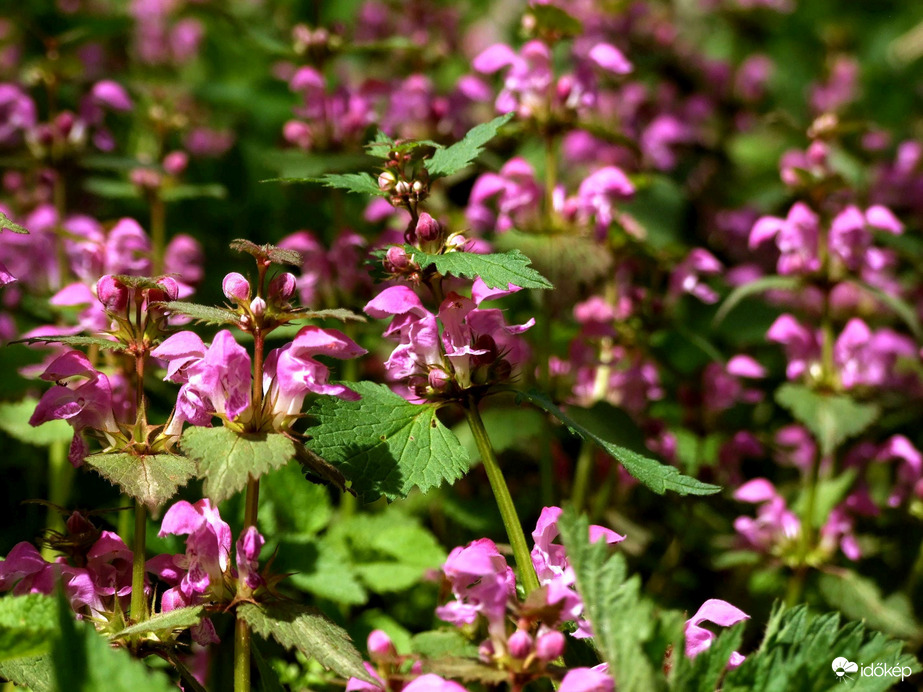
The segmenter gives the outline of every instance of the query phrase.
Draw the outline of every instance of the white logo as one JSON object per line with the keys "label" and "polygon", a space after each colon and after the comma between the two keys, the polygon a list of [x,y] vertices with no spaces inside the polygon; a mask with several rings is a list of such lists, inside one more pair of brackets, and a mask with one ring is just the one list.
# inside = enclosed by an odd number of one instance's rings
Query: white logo
{"label": "white logo", "polygon": [[838,657],[832,661],[832,668],[839,681],[846,679],[851,679],[848,673],[855,673],[859,671],[859,667],[857,663],[851,662],[844,657]]}

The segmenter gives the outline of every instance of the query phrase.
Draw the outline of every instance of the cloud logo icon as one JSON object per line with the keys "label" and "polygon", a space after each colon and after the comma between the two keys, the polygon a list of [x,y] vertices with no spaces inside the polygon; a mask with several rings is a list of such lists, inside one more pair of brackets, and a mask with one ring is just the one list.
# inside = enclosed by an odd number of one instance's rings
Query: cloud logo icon
{"label": "cloud logo icon", "polygon": [[854,673],[858,672],[859,668],[858,664],[850,661],[844,657],[838,657],[832,661],[832,669],[838,678],[842,678],[848,674],[846,673]]}

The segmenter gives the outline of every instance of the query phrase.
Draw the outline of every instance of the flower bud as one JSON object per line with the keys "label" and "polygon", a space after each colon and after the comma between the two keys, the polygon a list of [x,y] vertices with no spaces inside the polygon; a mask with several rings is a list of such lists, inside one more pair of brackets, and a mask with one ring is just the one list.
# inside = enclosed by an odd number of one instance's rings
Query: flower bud
{"label": "flower bud", "polygon": [[560,631],[554,630],[550,630],[540,633],[536,640],[535,647],[536,656],[541,660],[546,661],[551,661],[556,659],[563,654],[565,646],[565,637]]}
{"label": "flower bud", "polygon": [[478,652],[478,656],[481,661],[485,663],[492,663],[495,652],[495,648],[493,643],[490,639],[486,639],[479,645]]}
{"label": "flower bud", "polygon": [[415,233],[421,242],[432,242],[438,240],[442,234],[442,225],[426,212],[423,212],[418,219],[415,229]]}
{"label": "flower bud", "polygon": [[243,302],[249,300],[251,291],[249,283],[244,276],[236,272],[231,272],[225,276],[222,284],[222,288],[225,296],[230,300]]}
{"label": "flower bud", "polygon": [[127,305],[129,292],[126,286],[119,281],[112,275],[105,275],[98,280],[97,285],[97,296],[99,300],[103,305],[107,312],[114,313],[120,313],[124,311]]}
{"label": "flower bud", "polygon": [[177,176],[184,172],[188,165],[188,155],[182,151],[173,151],[166,155],[162,164],[165,171],[172,176]]}
{"label": "flower bud", "polygon": [[148,189],[154,189],[159,187],[161,183],[161,176],[156,170],[145,168],[134,168],[129,175],[130,181],[139,188]]}
{"label": "flower bud", "polygon": [[393,643],[389,636],[383,630],[377,629],[371,632],[368,637],[367,643],[370,656],[373,660],[380,659],[390,659],[395,657],[397,653]]}
{"label": "flower bud", "polygon": [[393,189],[397,183],[396,177],[393,172],[386,170],[379,175],[378,182],[379,189],[383,191],[389,191]]}
{"label": "flower bud", "polygon": [[386,253],[386,261],[391,271],[395,272],[399,272],[410,266],[410,259],[403,247],[397,246],[391,246]]}
{"label": "flower bud", "polygon": [[440,368],[434,368],[428,372],[428,383],[431,388],[436,391],[442,391],[448,385],[451,380],[450,375]]}
{"label": "flower bud", "polygon": [[445,246],[448,251],[463,251],[467,244],[468,240],[460,233],[453,233],[446,241]]}
{"label": "flower bud", "polygon": [[532,652],[533,646],[533,638],[529,633],[521,629],[517,629],[508,639],[508,646],[510,654],[513,658],[520,659],[524,659]]}
{"label": "flower bud", "polygon": [[296,278],[292,273],[285,272],[274,277],[270,283],[269,290],[270,299],[278,303],[282,303],[291,299],[295,293],[297,282]]}
{"label": "flower bud", "polygon": [[250,304],[250,309],[253,315],[257,317],[262,317],[265,313],[267,305],[264,299],[258,296],[252,300]]}
{"label": "flower bud", "polygon": [[164,276],[157,279],[157,283],[162,287],[165,294],[165,300],[173,301],[178,299],[179,295],[179,283],[172,277],[168,276]]}
{"label": "flower bud", "polygon": [[401,195],[407,195],[410,191],[411,188],[409,183],[405,181],[400,181],[396,183],[394,190],[396,194]]}

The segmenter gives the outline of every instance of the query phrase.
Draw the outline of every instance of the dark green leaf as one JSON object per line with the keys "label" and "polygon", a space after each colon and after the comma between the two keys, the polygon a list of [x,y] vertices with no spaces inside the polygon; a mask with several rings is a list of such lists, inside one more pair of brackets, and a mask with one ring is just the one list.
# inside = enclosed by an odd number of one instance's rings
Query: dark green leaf
{"label": "dark green leaf", "polygon": [[499,117],[487,123],[481,123],[470,130],[462,140],[448,147],[436,151],[432,157],[425,164],[427,170],[432,178],[451,175],[463,169],[475,160],[487,143],[496,136],[500,128],[511,119],[514,114],[510,113]]}
{"label": "dark green leaf", "polygon": [[872,403],[859,403],[847,395],[826,394],[814,391],[803,385],[785,383],[776,391],[775,398],[777,403],[791,412],[794,418],[808,428],[819,442],[822,455],[826,456],[830,454],[844,441],[863,432],[878,419],[880,412],[879,405]]}
{"label": "dark green leaf", "polygon": [[6,402],[0,405],[0,429],[20,441],[37,446],[46,446],[56,443],[69,443],[73,437],[74,433],[73,429],[65,420],[54,420],[48,421],[37,427],[30,426],[29,421],[35,410],[38,400],[32,397],[28,397],[19,402]]}
{"label": "dark green leaf", "polygon": [[182,301],[168,301],[161,304],[164,309],[173,313],[189,316],[201,324],[218,325],[238,325],[241,317],[237,313],[225,308],[204,305]]}
{"label": "dark green leaf", "polygon": [[558,37],[572,37],[580,35],[583,31],[583,25],[579,20],[558,7],[553,5],[537,4],[530,7],[528,12],[535,18],[535,33],[540,34],[551,34]]}
{"label": "dark green leaf", "polygon": [[537,271],[530,266],[531,261],[517,249],[502,253],[493,253],[485,255],[465,252],[452,252],[444,254],[434,255],[421,252],[407,245],[408,254],[412,254],[415,262],[423,269],[433,265],[442,274],[474,279],[479,276],[488,287],[507,289],[509,284],[524,288],[539,288],[548,289],[553,288],[552,284]]}
{"label": "dark green leaf", "polygon": [[467,472],[470,463],[467,454],[454,435],[436,417],[436,406],[432,404],[412,404],[395,394],[386,386],[367,382],[349,384],[363,397],[358,401],[347,401],[332,397],[324,397],[317,400],[308,413],[319,423],[308,430],[313,439],[308,442],[308,447],[341,470],[361,497],[371,501],[383,494],[390,499],[406,496],[414,486],[424,492],[445,482],[457,480]]}
{"label": "dark green leaf", "polygon": [[103,337],[79,335],[52,335],[50,336],[43,336],[26,338],[12,343],[25,343],[29,344],[44,343],[59,343],[71,346],[96,346],[104,350],[118,351],[122,351],[126,350],[126,346],[120,342],[111,340]]}
{"label": "dark green leaf", "polygon": [[56,603],[54,598],[38,594],[30,594],[19,596],[6,596],[0,599],[0,661],[26,657],[33,657],[49,652],[52,640],[58,633]]}
{"label": "dark green leaf", "polygon": [[921,326],[920,321],[913,307],[909,303],[882,290],[881,289],[859,281],[846,281],[871,294],[878,300],[885,304],[888,308],[895,312],[900,319],[904,322],[918,340],[923,339],[923,329]]}
{"label": "dark green leaf", "polygon": [[719,492],[721,488],[681,474],[677,468],[663,464],[651,458],[635,452],[610,441],[608,432],[595,432],[585,428],[555,405],[547,396],[540,392],[532,391],[518,394],[532,403],[558,418],[575,434],[584,439],[592,440],[611,456],[622,464],[629,473],[657,494],[664,494],[668,489],[680,494],[705,495]]}
{"label": "dark green leaf", "polygon": [[716,313],[712,323],[716,325],[723,321],[731,311],[743,300],[748,297],[771,290],[780,290],[797,291],[802,283],[800,277],[771,275],[741,285],[734,289],[724,301]]}
{"label": "dark green leaf", "polygon": [[199,477],[204,479],[203,493],[217,503],[224,501],[246,487],[250,479],[256,480],[268,472],[283,466],[295,456],[294,442],[283,435],[275,433],[237,433],[225,427],[210,428],[192,427],[186,429],[181,440],[182,449],[198,463]]}
{"label": "dark green leaf", "polygon": [[22,234],[28,234],[29,232],[25,227],[12,221],[3,211],[0,211],[0,230],[8,230],[15,233]]}
{"label": "dark green leaf", "polygon": [[333,174],[329,173],[319,177],[297,178],[276,178],[264,180],[263,182],[302,183],[320,184],[328,188],[341,189],[352,193],[377,196],[388,196],[390,193],[379,188],[377,180],[368,173],[361,172],[357,173]]}
{"label": "dark green leaf", "polygon": [[202,620],[204,613],[204,606],[191,606],[176,609],[168,612],[155,615],[144,621],[128,627],[112,635],[112,639],[122,638],[133,635],[154,632],[181,630],[194,626]]}
{"label": "dark green leaf", "polygon": [[498,685],[509,680],[510,675],[507,671],[490,666],[475,658],[449,657],[432,660],[425,659],[421,662],[424,673],[432,673],[446,678],[457,679],[466,682],[479,682],[491,687]]}
{"label": "dark green leaf", "polygon": [[363,665],[362,658],[345,631],[328,619],[319,611],[297,603],[278,601],[260,604],[244,603],[237,608],[237,616],[249,625],[254,632],[267,639],[271,637],[288,649],[296,649],[306,656],[314,659],[343,678],[355,677],[364,680],[371,680]]}
{"label": "dark green leaf", "polygon": [[257,668],[259,676],[259,692],[284,692],[284,689],[279,679],[279,675],[266,659],[261,650],[258,640],[252,640],[251,647],[252,656]]}
{"label": "dark green leaf", "polygon": [[222,184],[185,184],[164,188],[161,194],[164,201],[178,201],[203,198],[224,199],[227,195],[227,191]]}
{"label": "dark green leaf", "polygon": [[85,463],[124,492],[142,502],[153,512],[176,494],[176,490],[196,475],[196,464],[187,457],[171,454],[135,455],[124,453],[92,454],[86,458]]}

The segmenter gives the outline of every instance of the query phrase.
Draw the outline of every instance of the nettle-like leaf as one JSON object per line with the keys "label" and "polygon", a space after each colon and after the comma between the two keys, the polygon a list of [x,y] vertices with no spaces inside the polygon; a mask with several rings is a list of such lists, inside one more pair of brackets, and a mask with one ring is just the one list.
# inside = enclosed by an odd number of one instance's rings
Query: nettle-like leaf
{"label": "nettle-like leaf", "polygon": [[250,479],[256,480],[266,473],[283,466],[296,455],[295,444],[290,438],[278,433],[238,433],[223,426],[215,428],[191,427],[185,430],[180,443],[184,452],[198,463],[199,477],[204,479],[203,494],[219,504],[246,487]]}
{"label": "nettle-like leaf", "polygon": [[480,254],[464,252],[453,252],[442,254],[430,254],[422,252],[407,244],[404,249],[412,256],[414,261],[423,269],[433,266],[442,274],[473,279],[480,277],[488,287],[505,289],[511,284],[523,288],[532,288],[551,289],[554,285],[531,266],[531,260],[517,249],[502,253]]}
{"label": "nettle-like leaf", "polygon": [[633,451],[610,440],[610,431],[598,431],[584,427],[554,404],[545,394],[535,391],[516,393],[556,417],[572,432],[582,438],[592,441],[621,464],[633,476],[643,484],[655,492],[662,495],[668,490],[684,495],[706,495],[719,492],[721,488],[682,474],[678,469]]}
{"label": "nettle-like leaf", "polygon": [[377,132],[374,140],[366,145],[369,154],[374,157],[384,159],[388,158],[390,152],[394,151],[402,154],[411,153],[418,148],[429,147],[436,149],[443,149],[444,145],[431,140],[402,140],[397,142],[380,130]]}
{"label": "nettle-like leaf", "polygon": [[366,322],[367,318],[348,309],[342,308],[331,308],[333,309],[311,310],[307,309],[294,311],[298,319],[322,320],[327,319],[333,319],[345,322]]}
{"label": "nettle-like leaf", "polygon": [[13,221],[0,209],[0,230],[8,230],[14,233],[21,234],[29,234],[29,231],[23,226]]}
{"label": "nettle-like leaf", "polygon": [[610,555],[610,549],[604,541],[589,543],[589,521],[568,508],[561,517],[558,524],[569,561],[577,577],[577,588],[585,603],[585,613],[591,623],[597,648],[606,662],[620,692],[653,692],[666,689],[666,680],[657,672],[666,652],[668,642],[664,642],[654,661],[648,657],[650,647],[646,645],[654,638],[657,618],[653,604],[642,599],[640,592],[640,578],[636,575],[629,578],[625,559],[618,551]]}
{"label": "nettle-like leaf", "polygon": [[313,438],[307,443],[310,449],[341,470],[359,496],[370,502],[383,495],[390,499],[406,497],[414,486],[424,492],[445,482],[452,482],[462,477],[468,470],[471,460],[453,433],[436,418],[436,404],[413,404],[395,394],[387,386],[368,382],[349,384],[362,398],[357,401],[347,401],[331,397],[323,397],[317,400],[308,413],[318,424],[307,431]]}
{"label": "nettle-like leaf", "polygon": [[906,640],[919,639],[923,633],[920,626],[913,617],[913,605],[905,594],[897,593],[887,598],[883,598],[879,587],[875,582],[849,570],[824,573],[820,576],[819,587],[822,595],[827,602],[848,617],[859,620],[891,636]]}
{"label": "nettle-like leaf", "polygon": [[[877,664],[901,668],[912,673],[920,672],[921,666],[914,656],[902,653],[903,643],[876,632],[869,632],[863,623],[853,622],[843,625],[838,613],[818,614],[810,612],[804,605],[789,609],[777,604],[770,618],[763,641],[756,652],[749,653],[741,666],[726,673],[721,689],[725,692],[765,692],[796,689],[805,692],[825,692],[834,688],[841,680],[832,669],[832,660],[842,657],[860,667]],[[851,691],[876,692],[889,689],[900,679],[887,675],[877,677],[852,674],[847,682]]]}
{"label": "nettle-like leaf", "polygon": [[[26,657],[32,657],[49,652],[53,638],[58,634],[56,603],[54,598],[39,594],[31,594],[19,596],[6,596],[0,599],[0,661]],[[0,668],[0,675],[4,674]]]}
{"label": "nettle-like leaf", "polygon": [[245,603],[237,607],[237,616],[249,625],[252,630],[267,640],[270,636],[287,649],[296,649],[306,656],[314,659],[343,678],[355,677],[364,680],[370,680],[361,656],[344,630],[332,622],[318,610],[294,602],[277,601],[259,604]]}
{"label": "nettle-like leaf", "polygon": [[70,346],[96,346],[103,350],[117,351],[124,351],[127,349],[126,345],[120,342],[111,340],[104,337],[83,335],[50,335],[46,336],[29,337],[12,343],[18,343],[35,344],[39,343],[46,344],[58,343]]}
{"label": "nettle-like leaf", "polygon": [[319,184],[329,188],[345,190],[352,193],[385,197],[391,193],[386,190],[381,190],[378,185],[377,179],[370,174],[365,172],[347,173],[337,174],[329,173],[319,177],[290,178],[276,178],[264,180],[261,182],[304,183]]}
{"label": "nettle-like leaf", "polygon": [[182,301],[167,301],[160,304],[166,311],[190,317],[200,324],[213,325],[240,325],[240,315],[226,308],[204,305]]}
{"label": "nettle-like leaf", "polygon": [[193,460],[187,457],[173,454],[159,454],[137,455],[126,453],[102,453],[88,456],[85,460],[86,465],[93,469],[127,494],[143,503],[153,512],[174,496],[177,490],[196,475],[196,465]]}
{"label": "nettle-like leaf", "polygon": [[511,119],[513,114],[509,113],[498,117],[487,123],[480,124],[471,129],[462,140],[450,146],[437,150],[429,160],[425,162],[426,169],[432,178],[442,177],[454,174],[471,164],[480,154],[486,144],[497,135],[499,129]]}
{"label": "nettle-like leaf", "polygon": [[48,421],[37,427],[30,426],[29,421],[35,410],[38,400],[32,397],[27,397],[19,402],[6,402],[0,405],[0,429],[19,441],[38,446],[46,446],[56,443],[66,443],[70,442],[74,434],[73,428],[65,421],[60,419]]}
{"label": "nettle-like leaf", "polygon": [[846,439],[859,435],[877,420],[880,414],[880,408],[877,404],[857,402],[848,395],[829,394],[816,392],[805,386],[786,382],[775,393],[776,402],[791,412],[792,416],[810,430],[819,443],[822,455],[829,455]]}
{"label": "nettle-like leaf", "polygon": [[303,263],[303,257],[299,252],[292,250],[281,248],[271,244],[267,244],[259,245],[248,240],[244,239],[235,239],[228,245],[231,249],[237,252],[248,254],[258,259],[263,259],[278,264],[282,264],[301,267]]}
{"label": "nettle-like leaf", "polygon": [[110,639],[119,639],[134,635],[155,632],[167,632],[189,628],[199,623],[205,614],[205,607],[200,605],[180,608],[164,613],[160,613],[151,617],[144,621],[128,627],[112,635]]}
{"label": "nettle-like leaf", "polygon": [[31,656],[0,661],[0,677],[10,681],[19,686],[27,687],[34,692],[59,692],[55,684],[51,653],[37,656]]}
{"label": "nettle-like leaf", "polygon": [[680,692],[713,692],[721,688],[720,682],[726,673],[728,662],[733,652],[739,649],[747,622],[741,622],[729,629],[723,629],[709,648],[692,659],[687,658],[683,653],[685,642],[684,637],[679,640],[674,650],[674,666],[669,679],[671,689]]}

